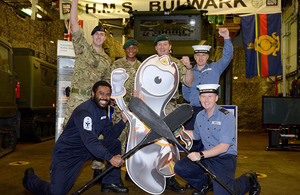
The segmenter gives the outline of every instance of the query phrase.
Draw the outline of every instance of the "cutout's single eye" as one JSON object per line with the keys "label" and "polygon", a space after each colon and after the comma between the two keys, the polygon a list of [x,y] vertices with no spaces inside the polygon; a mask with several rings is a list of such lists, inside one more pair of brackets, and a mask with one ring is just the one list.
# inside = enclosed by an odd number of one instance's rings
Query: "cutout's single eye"
{"label": "cutout's single eye", "polygon": [[145,67],[142,77],[142,81],[144,90],[145,90],[150,93],[150,94],[159,96],[164,95],[172,90],[174,86],[174,83],[175,79],[173,74],[167,71],[162,70],[153,65],[152,65]]}
{"label": "cutout's single eye", "polygon": [[160,84],[162,81],[162,79],[158,76],[156,77],[155,77],[154,81],[156,84]]}

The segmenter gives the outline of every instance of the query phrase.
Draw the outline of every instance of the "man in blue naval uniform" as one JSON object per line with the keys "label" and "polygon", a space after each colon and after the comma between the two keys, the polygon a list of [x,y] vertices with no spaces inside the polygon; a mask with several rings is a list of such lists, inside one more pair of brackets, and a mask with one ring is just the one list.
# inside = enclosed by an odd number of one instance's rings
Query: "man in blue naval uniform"
{"label": "man in blue naval uniform", "polygon": [[177,174],[191,184],[197,191],[193,192],[193,195],[204,194],[213,189],[214,194],[221,195],[230,194],[226,189],[213,179],[212,183],[210,177],[206,175],[203,169],[191,161],[197,161],[201,160],[202,164],[209,169],[232,189],[238,194],[244,194],[249,191],[249,194],[254,195],[258,195],[260,192],[260,186],[257,180],[256,172],[250,171],[236,179],[234,178],[236,167],[236,161],[237,151],[235,129],[235,117],[225,109],[218,106],[216,103],[218,99],[218,84],[205,84],[198,86],[200,94],[199,98],[204,110],[199,112],[196,118],[195,127],[194,131],[187,131],[192,138],[199,141],[201,139],[204,146],[204,151],[192,152],[186,157],[176,163],[174,169]]}
{"label": "man in blue naval uniform", "polygon": [[[24,187],[35,194],[66,195],[71,188],[85,161],[96,159],[103,159],[107,161],[107,167],[112,166],[117,167],[104,176],[102,183],[102,192],[107,192],[111,191],[119,193],[127,193],[129,189],[120,184],[120,167],[124,162],[120,155],[121,151],[121,145],[117,138],[119,136],[127,121],[126,117],[122,113],[122,118],[119,123],[113,126],[107,115],[106,108],[110,100],[111,92],[111,88],[110,84],[104,81],[99,81],[94,84],[92,91],[92,98],[78,106],[73,112],[63,132],[57,141],[54,146],[52,157],[52,163],[50,169],[51,184],[38,178],[34,173],[33,169],[31,168],[26,169],[23,180]],[[105,139],[98,140],[99,134],[103,134]]]}
{"label": "man in blue naval uniform", "polygon": [[185,126],[185,128],[190,130],[194,129],[194,125],[196,116],[202,109],[199,99],[199,90],[197,89],[197,85],[204,84],[218,84],[220,76],[227,67],[232,59],[233,51],[233,46],[230,39],[229,32],[227,28],[219,28],[219,35],[223,37],[225,42],[223,50],[222,58],[218,61],[207,64],[209,57],[209,53],[211,46],[207,45],[197,45],[193,46],[194,52],[194,58],[197,63],[192,70],[194,76],[193,87],[182,86],[182,91],[184,99],[188,101],[193,108],[194,112],[193,116]]}

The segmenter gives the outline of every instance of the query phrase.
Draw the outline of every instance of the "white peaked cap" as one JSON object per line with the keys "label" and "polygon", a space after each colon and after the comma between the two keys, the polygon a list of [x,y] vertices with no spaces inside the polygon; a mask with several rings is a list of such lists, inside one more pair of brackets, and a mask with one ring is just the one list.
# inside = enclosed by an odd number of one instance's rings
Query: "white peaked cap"
{"label": "white peaked cap", "polygon": [[199,88],[200,94],[203,93],[217,93],[218,95],[218,88],[221,86],[218,84],[200,84],[202,85],[197,85],[198,90]]}
{"label": "white peaked cap", "polygon": [[194,53],[209,53],[211,46],[207,45],[194,45],[192,46],[194,50]]}

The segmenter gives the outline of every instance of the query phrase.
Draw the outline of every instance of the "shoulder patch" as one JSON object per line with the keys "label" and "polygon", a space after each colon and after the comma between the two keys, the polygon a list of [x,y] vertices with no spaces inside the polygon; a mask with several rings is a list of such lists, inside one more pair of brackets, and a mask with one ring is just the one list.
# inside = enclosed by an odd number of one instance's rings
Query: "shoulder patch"
{"label": "shoulder patch", "polygon": [[84,118],[83,123],[83,129],[90,131],[92,130],[92,119],[91,118],[87,116],[87,117]]}
{"label": "shoulder patch", "polygon": [[229,111],[224,108],[220,108],[219,111],[223,112],[225,115],[229,113]]}

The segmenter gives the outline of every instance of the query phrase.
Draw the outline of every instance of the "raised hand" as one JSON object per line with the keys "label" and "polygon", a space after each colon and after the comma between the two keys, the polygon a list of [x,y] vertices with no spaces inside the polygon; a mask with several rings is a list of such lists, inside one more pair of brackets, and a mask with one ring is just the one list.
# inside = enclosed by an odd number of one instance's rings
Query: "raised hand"
{"label": "raised hand", "polygon": [[225,39],[229,39],[230,38],[229,34],[229,30],[226,28],[220,28],[219,31],[219,35],[223,37]]}

